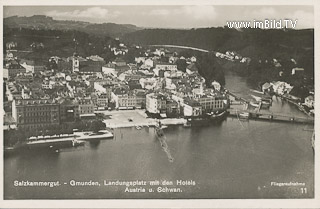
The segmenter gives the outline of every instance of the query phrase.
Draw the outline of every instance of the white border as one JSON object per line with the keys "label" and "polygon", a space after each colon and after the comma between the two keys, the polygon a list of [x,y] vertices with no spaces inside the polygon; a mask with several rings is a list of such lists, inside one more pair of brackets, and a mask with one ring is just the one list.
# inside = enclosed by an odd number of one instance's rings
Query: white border
{"label": "white border", "polygon": [[[207,199],[203,200],[199,199],[185,200],[147,200],[143,199],[133,200],[3,200],[3,141],[1,139],[0,151],[0,207],[3,208],[320,208],[319,177],[319,158],[320,142],[316,139],[315,152],[318,153],[315,163],[315,199],[222,199]],[[3,17],[3,6],[24,5],[50,5],[54,6],[67,5],[75,5],[79,6],[84,5],[314,5],[314,23],[315,31],[314,35],[315,41],[315,85],[316,117],[315,122],[316,138],[319,133],[319,119],[318,110],[320,98],[319,93],[319,83],[316,78],[320,78],[319,39],[320,35],[319,30],[320,24],[320,1],[314,0],[298,1],[300,0],[282,0],[278,1],[272,0],[214,0],[183,0],[154,0],[150,1],[144,0],[91,0],[60,0],[50,1],[28,0],[2,0],[0,3],[1,6],[0,11],[1,25],[0,30],[3,35],[3,29],[2,25]],[[0,48],[0,60],[1,68],[3,65],[3,39],[1,39]],[[3,92],[1,88],[0,95],[0,105],[2,111],[3,109]],[[1,84],[2,89],[2,84],[3,70],[0,70]],[[3,118],[1,115],[0,120],[1,128],[3,125]],[[0,138],[3,139],[3,131],[1,131]]]}

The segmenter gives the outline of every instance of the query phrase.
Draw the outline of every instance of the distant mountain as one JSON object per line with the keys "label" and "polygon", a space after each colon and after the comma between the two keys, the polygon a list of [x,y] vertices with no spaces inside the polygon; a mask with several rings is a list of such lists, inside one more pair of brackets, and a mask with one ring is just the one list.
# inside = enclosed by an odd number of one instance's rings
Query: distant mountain
{"label": "distant mountain", "polygon": [[124,34],[134,32],[141,29],[134,25],[124,24],[107,23],[99,24],[95,24],[87,22],[79,21],[55,20],[51,17],[46,16],[42,15],[35,15],[30,17],[25,17],[15,16],[4,18],[4,25],[10,28],[25,28],[34,29],[66,30],[76,30],[100,36],[109,36],[114,38],[118,37],[122,37]]}

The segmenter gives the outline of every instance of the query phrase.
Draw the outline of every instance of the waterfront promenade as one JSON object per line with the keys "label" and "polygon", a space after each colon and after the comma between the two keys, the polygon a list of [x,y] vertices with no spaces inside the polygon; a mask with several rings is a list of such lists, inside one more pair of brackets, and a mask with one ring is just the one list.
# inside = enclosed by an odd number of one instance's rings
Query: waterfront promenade
{"label": "waterfront promenade", "polygon": [[[152,118],[148,118],[145,112],[145,110],[123,110],[119,111],[97,111],[94,113],[102,113],[107,117],[103,121],[109,129],[110,128],[122,128],[126,127],[145,126],[155,126],[157,122],[157,119]],[[163,119],[160,119],[162,124],[165,125],[172,125],[183,124],[187,121],[186,120],[182,118],[167,118]]]}

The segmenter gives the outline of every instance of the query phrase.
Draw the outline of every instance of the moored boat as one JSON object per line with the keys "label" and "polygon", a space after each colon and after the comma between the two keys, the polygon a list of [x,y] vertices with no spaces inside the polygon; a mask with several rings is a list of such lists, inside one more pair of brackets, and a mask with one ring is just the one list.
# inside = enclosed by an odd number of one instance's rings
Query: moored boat
{"label": "moored boat", "polygon": [[221,121],[226,118],[225,116],[227,115],[227,111],[223,110],[225,111],[219,112],[220,111],[215,112],[207,113],[201,116],[191,117],[187,118],[187,122],[184,125],[184,127],[197,126],[206,126],[213,122],[217,122]]}
{"label": "moored boat", "polygon": [[247,112],[243,112],[238,114],[240,119],[249,119],[250,114]]}
{"label": "moored boat", "polygon": [[51,138],[46,139],[34,140],[28,141],[18,146],[18,148],[25,148],[29,150],[35,149],[50,150],[54,151],[58,150],[62,148],[75,147],[84,145],[84,141],[77,139],[73,137],[64,137],[60,138],[50,139]]}

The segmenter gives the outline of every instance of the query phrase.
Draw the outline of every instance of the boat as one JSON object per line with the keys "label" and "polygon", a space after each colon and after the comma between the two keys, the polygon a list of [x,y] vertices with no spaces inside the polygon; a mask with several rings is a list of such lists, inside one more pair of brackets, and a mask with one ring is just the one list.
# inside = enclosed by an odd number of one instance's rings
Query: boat
{"label": "boat", "polygon": [[183,127],[187,128],[190,127],[191,127],[191,125],[190,121],[187,120],[183,125]]}
{"label": "boat", "polygon": [[210,115],[211,119],[221,118],[222,117],[226,115],[227,113],[227,111],[223,111],[223,112],[218,113],[220,112],[216,112],[214,115],[213,113]]}
{"label": "boat", "polygon": [[201,116],[196,116],[188,118],[187,119],[188,123],[192,126],[202,126],[209,125],[211,120],[211,116],[210,114],[206,114]]}
{"label": "boat", "polygon": [[256,103],[251,101],[249,104],[253,107],[259,108],[260,107],[260,103]]}
{"label": "boat", "polygon": [[221,112],[217,111],[217,112],[206,113],[206,114],[200,116],[192,117],[187,118],[187,122],[185,124],[184,122],[184,127],[197,126],[206,126],[211,124],[209,123],[221,121],[226,118],[225,117],[227,113],[227,111],[223,111]]}
{"label": "boat", "polygon": [[247,112],[241,112],[243,113],[239,113],[239,118],[242,119],[249,119],[249,115],[251,115]]}
{"label": "boat", "polygon": [[138,130],[141,130],[143,128],[140,126],[136,126],[137,131]]}
{"label": "boat", "polygon": [[85,142],[81,140],[77,139],[73,136],[69,137],[51,138],[47,138],[36,140],[31,140],[26,142],[19,145],[19,148],[26,148],[30,150],[35,149],[51,150],[55,151],[61,149],[59,148],[76,147],[84,145]]}
{"label": "boat", "polygon": [[87,141],[88,140],[96,140],[105,139],[109,139],[114,137],[112,133],[110,131],[106,130],[101,130],[97,132],[77,132],[74,134],[76,138],[76,139],[81,140]]}

